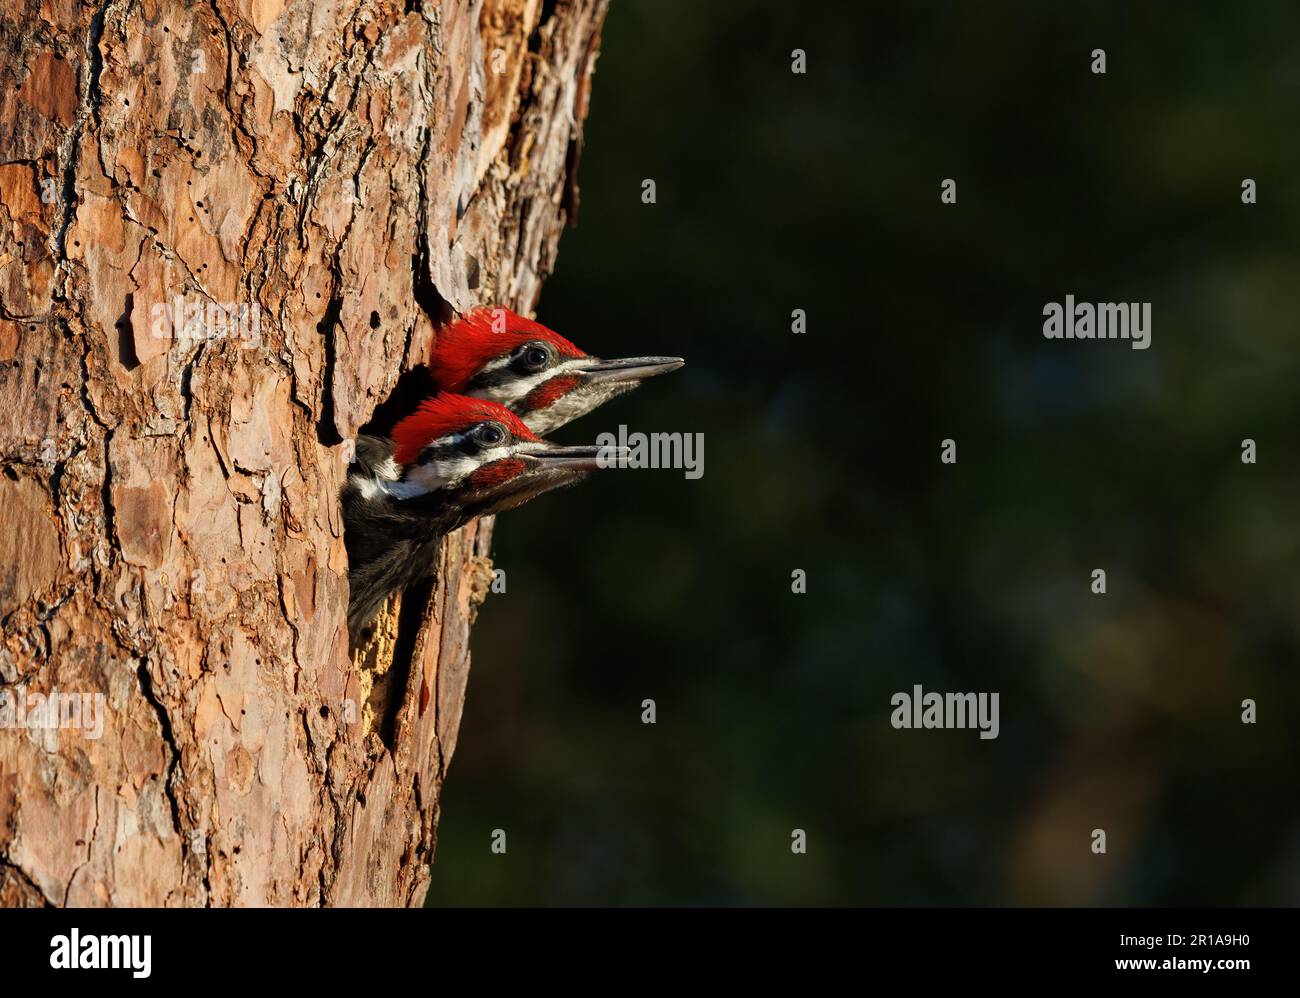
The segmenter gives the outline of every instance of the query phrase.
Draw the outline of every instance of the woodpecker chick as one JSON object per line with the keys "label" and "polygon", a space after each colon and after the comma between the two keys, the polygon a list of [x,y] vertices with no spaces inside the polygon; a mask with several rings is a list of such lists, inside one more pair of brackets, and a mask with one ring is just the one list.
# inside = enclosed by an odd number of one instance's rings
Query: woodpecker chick
{"label": "woodpecker chick", "polygon": [[684,360],[674,357],[641,357],[605,360],[588,355],[569,341],[543,325],[499,307],[477,309],[439,331],[429,370],[441,390],[494,401],[509,408],[535,433],[545,435],[611,399],[634,388],[648,378],[682,367]]}
{"label": "woodpecker chick", "polygon": [[394,427],[391,441],[365,436],[358,438],[355,460],[342,496],[350,580],[349,629],[355,637],[393,591],[432,574],[441,537],[474,518],[511,509],[547,491],[576,483],[596,468],[616,466],[626,456],[616,448],[592,446],[562,447],[539,439],[515,414],[491,401],[439,393]]}

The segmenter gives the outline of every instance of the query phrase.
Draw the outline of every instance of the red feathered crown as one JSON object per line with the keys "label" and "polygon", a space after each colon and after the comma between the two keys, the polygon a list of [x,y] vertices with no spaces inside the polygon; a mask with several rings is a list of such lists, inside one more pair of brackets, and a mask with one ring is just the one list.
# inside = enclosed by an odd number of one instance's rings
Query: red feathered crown
{"label": "red feathered crown", "polygon": [[438,387],[444,391],[462,391],[469,380],[488,360],[508,353],[524,343],[540,339],[549,341],[564,357],[579,358],[587,355],[569,341],[541,324],[498,306],[478,308],[438,331],[435,348],[429,367]]}
{"label": "red feathered crown", "polygon": [[432,441],[452,433],[464,430],[477,423],[487,420],[494,420],[506,426],[518,440],[538,441],[538,437],[530,431],[518,417],[503,406],[495,402],[442,392],[423,401],[415,412],[401,420],[392,430],[394,446],[393,458],[400,464],[409,464],[417,458],[421,450]]}

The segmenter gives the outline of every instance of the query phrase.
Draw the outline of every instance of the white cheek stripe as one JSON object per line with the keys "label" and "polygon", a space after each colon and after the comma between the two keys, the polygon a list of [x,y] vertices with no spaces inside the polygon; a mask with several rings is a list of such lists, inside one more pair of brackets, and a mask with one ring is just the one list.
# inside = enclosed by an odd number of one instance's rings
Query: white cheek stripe
{"label": "white cheek stripe", "polygon": [[[474,457],[457,452],[451,459],[412,464],[403,478],[402,467],[390,457],[376,467],[374,476],[351,475],[350,482],[363,498],[369,500],[384,494],[396,499],[409,499],[432,492],[458,482],[485,465],[510,456],[512,452],[511,446],[503,443],[501,446],[482,451]],[[455,443],[461,435],[457,432],[430,442],[432,446],[442,447]]]}
{"label": "white cheek stripe", "polygon": [[379,480],[359,475],[351,475],[349,479],[351,486],[357,490],[362,498],[369,500],[386,491],[384,487]]}
{"label": "white cheek stripe", "polygon": [[480,373],[495,371],[508,365],[513,359],[512,354],[506,354],[488,362],[480,369]]}
{"label": "white cheek stripe", "polygon": [[355,474],[349,476],[350,483],[364,499],[371,499],[382,493],[392,494],[391,486],[398,484],[401,477],[401,468],[390,455],[374,467],[372,477]]}
{"label": "white cheek stripe", "polygon": [[405,499],[426,494],[459,482],[484,465],[511,456],[511,446],[504,445],[482,451],[476,456],[457,454],[449,459],[411,465],[402,480],[387,482],[378,479],[378,488],[397,499]]}
{"label": "white cheek stripe", "polygon": [[370,500],[380,496],[388,496],[398,499],[408,499],[424,494],[428,491],[422,484],[393,480],[377,477],[366,477],[358,475],[351,475],[350,482],[363,499]]}
{"label": "white cheek stripe", "polygon": [[[591,358],[575,358],[532,375],[527,376],[503,386],[492,386],[467,393],[472,397],[484,398],[501,403],[522,398],[539,385],[552,378],[591,363]],[[494,362],[486,366],[483,370],[494,370],[508,362],[509,358],[504,361]]]}

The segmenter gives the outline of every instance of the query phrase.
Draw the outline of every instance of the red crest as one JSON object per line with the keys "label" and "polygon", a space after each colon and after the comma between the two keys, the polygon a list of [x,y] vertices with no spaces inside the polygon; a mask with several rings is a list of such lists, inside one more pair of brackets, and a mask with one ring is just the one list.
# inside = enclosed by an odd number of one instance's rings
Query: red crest
{"label": "red crest", "polygon": [[409,464],[417,458],[421,450],[431,442],[452,433],[465,430],[477,423],[492,420],[505,425],[517,439],[532,441],[539,440],[514,413],[495,402],[441,392],[435,396],[424,400],[414,412],[399,422],[392,431],[394,446],[393,459],[400,464]]}
{"label": "red crest", "polygon": [[541,324],[500,307],[490,306],[474,310],[438,331],[435,348],[429,365],[432,375],[441,390],[455,392],[462,391],[469,380],[490,360],[512,351],[525,343],[539,339],[549,341],[564,358],[580,358],[587,355],[569,341]]}

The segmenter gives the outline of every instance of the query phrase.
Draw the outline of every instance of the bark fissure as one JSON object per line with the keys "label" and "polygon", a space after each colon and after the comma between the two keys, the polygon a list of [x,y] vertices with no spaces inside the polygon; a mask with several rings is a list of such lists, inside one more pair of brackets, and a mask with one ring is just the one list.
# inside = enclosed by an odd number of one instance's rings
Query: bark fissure
{"label": "bark fissure", "polygon": [[342,311],[342,297],[332,294],[325,315],[317,327],[323,339],[324,361],[320,414],[316,424],[317,438],[322,446],[333,447],[342,442],[335,420],[333,385],[336,360],[336,338],[335,331]]}
{"label": "bark fissure", "polygon": [[184,828],[181,819],[181,808],[175,792],[177,768],[181,757],[180,749],[173,734],[171,721],[164,703],[154,692],[153,681],[148,669],[148,659],[142,659],[137,670],[141,694],[154,712],[159,724],[162,738],[169,752],[163,788],[170,806],[174,829],[183,842]]}
{"label": "bark fissure", "polygon": [[74,218],[77,201],[76,182],[81,143],[87,115],[93,117],[97,131],[99,126],[100,74],[102,70],[102,57],[98,47],[104,31],[107,14],[115,0],[107,0],[94,13],[90,21],[85,48],[86,70],[85,95],[79,105],[76,126],[69,131],[60,158],[65,164],[62,189],[62,223],[57,234],[56,251],[61,257],[65,255],[66,233]]}
{"label": "bark fissure", "polygon": [[[0,855],[0,901],[5,907],[24,906],[26,901],[31,898],[38,898],[43,907],[57,907],[54,903],[42,890],[29,873],[17,865],[10,862],[4,855]],[[11,879],[17,881],[17,886],[26,894],[26,898],[15,896],[16,892],[11,884],[6,882]]]}

